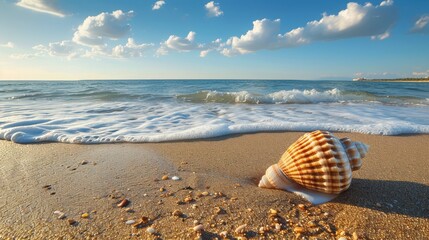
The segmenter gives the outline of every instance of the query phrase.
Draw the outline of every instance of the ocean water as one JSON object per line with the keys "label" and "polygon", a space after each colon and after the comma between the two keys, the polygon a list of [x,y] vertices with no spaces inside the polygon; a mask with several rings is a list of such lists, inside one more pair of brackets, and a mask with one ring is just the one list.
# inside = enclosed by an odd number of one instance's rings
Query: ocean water
{"label": "ocean water", "polygon": [[21,143],[54,142],[83,143],[132,142],[155,142],[216,137],[230,134],[269,131],[311,131],[317,129],[372,134],[391,135],[429,133],[429,83],[355,82],[347,81],[291,81],[219,80],[158,80],[146,81],[128,80],[118,81],[0,81],[0,139]]}

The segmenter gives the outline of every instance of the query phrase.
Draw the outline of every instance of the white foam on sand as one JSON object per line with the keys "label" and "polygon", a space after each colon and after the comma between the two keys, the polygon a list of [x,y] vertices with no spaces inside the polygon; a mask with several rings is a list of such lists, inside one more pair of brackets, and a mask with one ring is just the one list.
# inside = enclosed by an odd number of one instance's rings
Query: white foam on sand
{"label": "white foam on sand", "polygon": [[83,143],[134,142],[156,142],[216,137],[230,134],[269,131],[311,131],[316,129],[386,135],[429,133],[429,106],[398,106],[375,103],[348,103],[334,102],[311,104],[236,104],[214,103],[192,103],[175,100],[177,101],[106,102],[22,101],[0,102],[0,139],[8,140],[19,143],[54,142]]}

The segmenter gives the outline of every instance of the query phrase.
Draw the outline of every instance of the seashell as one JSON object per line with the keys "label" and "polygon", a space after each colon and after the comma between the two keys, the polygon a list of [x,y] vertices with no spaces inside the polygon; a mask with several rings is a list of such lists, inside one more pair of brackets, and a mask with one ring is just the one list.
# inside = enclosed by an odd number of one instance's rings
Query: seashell
{"label": "seashell", "polygon": [[271,166],[267,169],[265,174],[260,181],[258,187],[267,188],[281,189],[293,192],[305,198],[314,204],[319,204],[333,199],[340,193],[348,189],[352,180],[352,172],[360,169],[362,162],[362,158],[365,157],[369,147],[365,144],[360,142],[354,142],[347,138],[339,139],[329,132],[317,130],[313,132],[305,134],[289,147],[282,156],[278,163]]}

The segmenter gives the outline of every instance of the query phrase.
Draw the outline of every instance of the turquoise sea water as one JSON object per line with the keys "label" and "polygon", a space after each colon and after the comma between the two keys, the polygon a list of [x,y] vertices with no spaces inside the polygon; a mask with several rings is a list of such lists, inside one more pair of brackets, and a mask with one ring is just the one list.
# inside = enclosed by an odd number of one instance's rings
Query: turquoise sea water
{"label": "turquoise sea water", "polygon": [[130,142],[153,142],[213,137],[237,133],[268,131],[309,131],[317,129],[390,135],[424,133],[429,133],[429,83],[352,82],[348,81],[295,81],[215,80],[137,80],[109,81],[0,81],[0,138],[22,143],[47,142],[45,141],[79,143]]}

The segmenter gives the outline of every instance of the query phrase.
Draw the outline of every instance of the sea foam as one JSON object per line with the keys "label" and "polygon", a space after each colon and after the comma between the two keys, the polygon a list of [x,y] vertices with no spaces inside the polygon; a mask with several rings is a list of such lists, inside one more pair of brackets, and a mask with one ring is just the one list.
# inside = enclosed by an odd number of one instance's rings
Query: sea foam
{"label": "sea foam", "polygon": [[85,144],[119,142],[157,142],[217,137],[232,134],[258,132],[283,131],[311,131],[316,129],[370,134],[391,135],[429,133],[429,102],[425,90],[386,89],[386,84],[367,87],[371,90],[364,91],[362,86],[351,83],[342,89],[327,87],[338,83],[320,83],[319,89],[312,88],[302,89],[293,88],[283,89],[288,84],[292,86],[305,85],[300,82],[256,82],[254,86],[247,86],[248,82],[209,81],[196,83],[179,81],[167,82],[106,82],[100,81],[68,84],[60,82],[28,85],[23,84],[7,85],[0,99],[0,139],[21,143],[54,142],[81,143]]}
{"label": "sea foam", "polygon": [[[46,109],[39,106],[39,111],[29,111],[24,114],[14,114],[24,107],[19,104],[14,104],[7,106],[2,106],[0,129],[0,138],[20,143],[49,142],[91,143],[126,142],[156,142],[215,137],[231,134],[268,131],[311,131],[317,129],[336,131],[357,132],[369,134],[395,135],[409,133],[429,133],[428,107],[418,107],[414,108],[376,104],[348,104],[334,103],[271,105],[221,104],[217,103],[201,104],[190,103],[186,104],[172,102],[168,103],[148,104],[140,103],[107,103],[99,104],[81,103],[80,105],[63,103]],[[27,104],[25,108],[33,108]]]}

